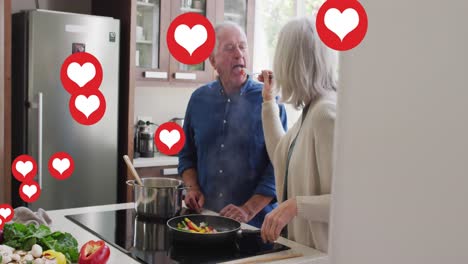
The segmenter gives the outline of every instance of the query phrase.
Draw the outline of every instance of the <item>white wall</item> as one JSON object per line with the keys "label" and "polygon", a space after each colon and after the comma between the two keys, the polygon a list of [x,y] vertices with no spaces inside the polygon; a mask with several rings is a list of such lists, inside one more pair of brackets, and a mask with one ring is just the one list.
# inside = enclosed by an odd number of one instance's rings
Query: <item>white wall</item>
{"label": "white wall", "polygon": [[[68,12],[76,13],[91,14],[91,0],[39,0],[39,8],[43,9]],[[36,9],[36,0],[12,0],[12,13],[16,13],[21,10]]]}
{"label": "white wall", "polygon": [[159,124],[166,122],[175,117],[184,117],[187,105],[191,95],[196,88],[192,87],[188,88],[174,87],[136,87],[135,92],[135,106],[134,110],[135,118],[135,123],[138,121],[136,116],[148,116],[152,117],[154,123]]}
{"label": "white wall", "polygon": [[413,0],[375,1],[367,0],[362,2],[367,11],[369,22],[368,33],[362,45],[351,51],[342,53],[336,144],[336,166],[332,191],[331,264],[415,264],[468,263],[468,65],[468,1]]}

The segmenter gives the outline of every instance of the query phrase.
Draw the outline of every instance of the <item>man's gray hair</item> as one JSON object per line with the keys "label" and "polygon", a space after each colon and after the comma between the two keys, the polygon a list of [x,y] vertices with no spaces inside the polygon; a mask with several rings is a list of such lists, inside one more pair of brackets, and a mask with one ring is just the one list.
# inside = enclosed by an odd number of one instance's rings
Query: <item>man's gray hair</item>
{"label": "man's gray hair", "polygon": [[216,39],[214,48],[212,52],[212,54],[216,53],[218,48],[219,42],[219,36],[223,29],[231,27],[237,28],[245,37],[247,39],[246,35],[243,29],[237,24],[233,22],[229,21],[224,21],[224,22],[217,24],[214,28]]}
{"label": "man's gray hair", "polygon": [[330,91],[336,90],[338,78],[338,53],[324,45],[320,39],[316,31],[315,21],[308,18],[297,18],[287,23],[282,29],[279,36],[273,63],[273,71],[275,75],[276,88],[275,89],[281,93],[281,101],[287,103],[291,104],[298,109]]}

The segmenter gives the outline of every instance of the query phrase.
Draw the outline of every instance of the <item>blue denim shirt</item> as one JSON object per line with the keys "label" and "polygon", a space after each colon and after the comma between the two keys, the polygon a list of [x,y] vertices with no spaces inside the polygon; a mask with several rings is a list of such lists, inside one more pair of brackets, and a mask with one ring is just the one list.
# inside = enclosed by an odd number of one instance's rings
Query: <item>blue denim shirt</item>
{"label": "blue denim shirt", "polygon": [[[179,162],[178,169],[180,176],[186,169],[195,168],[198,174],[198,182],[205,197],[205,208],[219,212],[222,208],[231,203],[240,207],[255,194],[273,197],[275,198],[248,223],[260,228],[266,214],[277,206],[274,172],[266,150],[261,117],[262,97],[261,93],[263,85],[249,78],[238,93],[229,95],[225,93],[219,80],[210,83],[197,89],[192,95],[189,101],[184,121],[184,131],[186,135],[186,144],[179,154]],[[284,106],[280,105],[280,115],[285,131],[287,126],[287,121]]]}

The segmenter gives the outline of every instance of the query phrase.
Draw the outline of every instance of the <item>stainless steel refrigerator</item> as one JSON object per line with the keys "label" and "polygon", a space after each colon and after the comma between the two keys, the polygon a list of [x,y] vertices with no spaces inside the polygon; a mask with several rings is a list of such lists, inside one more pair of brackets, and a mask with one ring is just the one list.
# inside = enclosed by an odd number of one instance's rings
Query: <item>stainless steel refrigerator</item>
{"label": "stainless steel refrigerator", "polygon": [[[42,10],[32,10],[19,13],[13,15],[12,80],[12,160],[22,154],[29,154],[37,161],[38,171],[35,180],[41,184],[42,193],[37,201],[28,205],[31,209],[43,208],[47,210],[117,203],[118,119],[118,89],[120,25],[118,20],[111,18]],[[63,62],[72,52],[84,50],[97,58],[102,65],[103,79],[99,89],[104,95],[106,102],[105,114],[99,122],[91,126],[81,125],[72,118],[68,107],[71,96],[63,87],[60,78],[60,70]],[[73,157],[75,165],[73,174],[67,180],[57,180],[49,174],[48,165],[50,157],[57,152],[66,152]],[[18,196],[20,183],[13,178],[12,190],[13,206],[25,205]]]}

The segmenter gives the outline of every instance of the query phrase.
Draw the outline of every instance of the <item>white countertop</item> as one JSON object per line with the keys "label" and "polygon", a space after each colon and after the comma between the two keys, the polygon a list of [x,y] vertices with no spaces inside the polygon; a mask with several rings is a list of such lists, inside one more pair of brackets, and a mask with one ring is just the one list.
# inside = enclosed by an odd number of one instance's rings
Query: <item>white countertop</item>
{"label": "white countertop", "polygon": [[178,157],[176,156],[168,156],[158,152],[154,154],[154,157],[149,158],[145,158],[139,157],[141,158],[136,158],[133,160],[133,164],[135,168],[152,167],[163,166],[167,166],[178,165]]}
{"label": "white countertop", "polygon": [[[68,209],[48,211],[47,213],[53,221],[51,226],[50,226],[53,231],[58,230],[71,233],[78,241],[79,248],[89,240],[99,240],[99,238],[79,226],[66,218],[65,215],[69,215],[96,212],[108,211],[133,208],[133,203],[125,203],[123,204],[119,204],[98,206]],[[277,242],[286,245],[291,248],[290,250],[252,257],[234,261],[226,262],[233,264],[245,263],[272,256],[299,253],[303,254],[303,257],[300,257],[277,261],[273,263],[303,263],[328,264],[328,259],[326,254],[311,248],[307,247],[281,237]],[[122,263],[131,264],[137,264],[139,263],[113,246],[108,244],[111,250],[110,258],[108,264],[115,264]],[[252,229],[252,227],[243,223],[241,228]],[[206,210],[201,213],[208,214],[217,214]]]}

